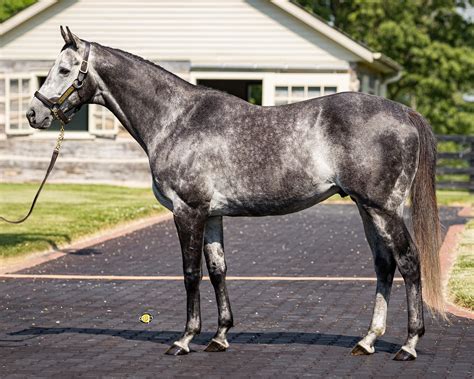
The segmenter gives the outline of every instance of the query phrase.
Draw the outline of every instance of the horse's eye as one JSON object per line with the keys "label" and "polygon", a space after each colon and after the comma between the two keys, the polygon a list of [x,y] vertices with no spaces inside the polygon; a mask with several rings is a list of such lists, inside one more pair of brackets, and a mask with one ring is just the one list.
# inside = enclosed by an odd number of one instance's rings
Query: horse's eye
{"label": "horse's eye", "polygon": [[66,68],[62,67],[59,68],[59,73],[62,75],[68,75],[70,72],[70,70]]}

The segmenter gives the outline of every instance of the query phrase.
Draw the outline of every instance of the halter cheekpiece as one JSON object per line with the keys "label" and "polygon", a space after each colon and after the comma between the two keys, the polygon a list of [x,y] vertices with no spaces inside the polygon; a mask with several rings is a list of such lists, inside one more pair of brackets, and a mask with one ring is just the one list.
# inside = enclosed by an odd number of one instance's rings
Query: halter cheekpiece
{"label": "halter cheekpiece", "polygon": [[84,81],[88,73],[88,61],[90,49],[90,43],[84,40],[85,44],[85,48],[82,62],[81,63],[78,75],[74,81],[64,92],[59,98],[48,98],[42,94],[38,91],[35,92],[34,96],[42,102],[51,112],[54,118],[60,121],[65,124],[69,123],[72,120],[66,116],[66,113],[72,109],[61,110],[61,105],[70,97],[72,93],[79,90],[83,87]]}

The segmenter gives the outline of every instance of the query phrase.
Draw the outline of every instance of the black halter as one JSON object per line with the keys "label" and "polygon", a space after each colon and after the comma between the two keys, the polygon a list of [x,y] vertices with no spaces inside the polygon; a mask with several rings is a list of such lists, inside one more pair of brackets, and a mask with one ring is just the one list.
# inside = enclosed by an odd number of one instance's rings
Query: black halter
{"label": "black halter", "polygon": [[48,98],[37,91],[35,92],[34,96],[38,99],[48,108],[49,108],[54,118],[57,119],[65,124],[69,123],[71,120],[65,114],[72,109],[61,110],[61,105],[70,97],[73,92],[77,91],[83,87],[84,81],[87,75],[88,71],[88,60],[90,49],[90,43],[84,40],[85,44],[85,48],[82,62],[81,63],[78,75],[72,84],[65,91],[59,98]]}

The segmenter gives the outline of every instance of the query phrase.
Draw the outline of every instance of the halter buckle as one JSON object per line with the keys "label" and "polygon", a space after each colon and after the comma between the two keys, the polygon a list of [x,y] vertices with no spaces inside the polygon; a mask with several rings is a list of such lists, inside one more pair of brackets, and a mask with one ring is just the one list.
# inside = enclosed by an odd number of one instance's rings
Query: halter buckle
{"label": "halter buckle", "polygon": [[75,89],[79,89],[83,87],[84,83],[84,81],[79,81],[77,78],[73,83],[73,85]]}
{"label": "halter buckle", "polygon": [[88,62],[87,60],[83,60],[80,67],[79,72],[83,74],[87,74],[88,72]]}

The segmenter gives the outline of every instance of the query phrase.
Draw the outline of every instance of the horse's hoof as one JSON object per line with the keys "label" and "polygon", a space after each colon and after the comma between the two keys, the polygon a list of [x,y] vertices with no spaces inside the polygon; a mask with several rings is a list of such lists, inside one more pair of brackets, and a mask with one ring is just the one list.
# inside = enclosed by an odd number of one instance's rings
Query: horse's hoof
{"label": "horse's hoof", "polygon": [[407,351],[402,348],[403,349],[400,349],[393,359],[397,361],[411,361],[416,359],[416,355],[414,355],[411,353]]}
{"label": "horse's hoof", "polygon": [[206,352],[223,352],[227,350],[228,344],[227,345],[227,346],[213,339],[204,350]]}
{"label": "horse's hoof", "polygon": [[190,352],[181,347],[176,345],[172,345],[165,353],[167,355],[179,356],[180,355],[185,355],[189,353]]}
{"label": "horse's hoof", "polygon": [[374,349],[372,346],[372,349],[368,349],[367,347],[363,346],[359,343],[352,349],[351,354],[351,355],[355,356],[366,355],[370,355],[374,353]]}

